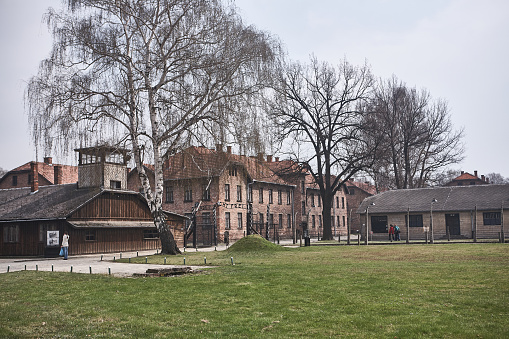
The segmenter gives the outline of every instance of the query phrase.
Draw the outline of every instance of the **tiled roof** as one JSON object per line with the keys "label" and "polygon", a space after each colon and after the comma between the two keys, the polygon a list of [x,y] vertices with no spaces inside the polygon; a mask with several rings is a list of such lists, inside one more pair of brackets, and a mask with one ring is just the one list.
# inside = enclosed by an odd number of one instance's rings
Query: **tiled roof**
{"label": "tiled roof", "polygon": [[477,206],[477,210],[493,210],[500,209],[503,203],[504,207],[509,209],[509,185],[474,185],[470,186],[455,186],[417,189],[405,189],[388,191],[366,198],[359,207],[357,213],[365,213],[366,207],[370,204],[369,213],[397,213],[406,212],[408,208],[413,212],[429,212],[431,208],[431,203],[434,199],[438,200],[433,204],[433,211],[449,212],[474,210]]}
{"label": "tiled roof", "polygon": [[102,192],[100,188],[84,188],[78,189],[76,184],[65,184],[63,185],[40,186],[38,192],[32,193],[30,188],[24,188],[0,190],[0,221],[21,220],[54,219],[61,219],[67,217],[71,212]]}
{"label": "tiled roof", "polygon": [[377,192],[376,188],[375,186],[365,182],[359,182],[351,180],[348,180],[346,183],[347,187],[352,187],[352,186],[362,190],[367,193],[371,195],[375,195]]}
{"label": "tiled roof", "polygon": [[453,181],[458,180],[480,180],[479,178],[469,173],[466,173],[466,172],[453,179]]}
{"label": "tiled roof", "polygon": [[166,162],[164,175],[165,179],[184,179],[199,178],[219,176],[223,171],[228,170],[229,165],[237,164],[244,168],[251,179],[259,181],[264,181],[282,184],[288,184],[279,178],[265,163],[255,158],[242,155],[238,155],[214,150],[203,147],[196,147],[192,146],[183,151],[169,157],[168,161]]}
{"label": "tiled roof", "polygon": [[[43,176],[49,183],[54,183],[54,170],[55,166],[60,166],[62,170],[63,178],[68,181],[62,183],[74,183],[78,181],[78,170],[77,166],[53,164],[51,165],[44,162],[37,162],[37,168],[39,175]],[[28,162],[5,173],[4,177],[13,172],[29,172],[31,169],[31,162]]]}

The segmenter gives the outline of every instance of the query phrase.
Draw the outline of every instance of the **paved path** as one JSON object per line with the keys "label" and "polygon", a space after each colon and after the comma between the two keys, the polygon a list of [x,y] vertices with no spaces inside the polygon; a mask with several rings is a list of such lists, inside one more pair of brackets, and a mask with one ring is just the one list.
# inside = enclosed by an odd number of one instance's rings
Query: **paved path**
{"label": "paved path", "polygon": [[[159,269],[175,267],[190,267],[194,270],[203,268],[199,266],[179,265],[134,264],[113,262],[113,257],[120,258],[120,253],[110,253],[105,255],[97,254],[89,255],[69,256],[68,260],[64,260],[60,257],[56,258],[44,258],[40,257],[26,258],[0,258],[0,273],[29,270],[68,272],[80,273],[93,274],[110,274],[117,277],[127,277],[136,274],[145,274],[147,269]],[[139,251],[137,255],[144,256],[157,254],[152,250],[150,251]],[[137,252],[126,252],[122,254],[122,258],[136,257]]]}
{"label": "paved path", "polygon": [[[115,253],[69,256],[68,260],[64,260],[60,257],[54,258],[32,257],[22,257],[0,258],[0,274],[10,272],[29,270],[67,272],[81,273],[90,274],[109,274],[119,277],[128,277],[133,275],[146,273],[146,269],[158,269],[176,267],[191,267],[194,271],[204,266],[174,265],[136,264],[114,262],[113,259],[120,259],[120,252]],[[122,252],[122,258],[136,257],[137,255],[142,257],[157,254],[153,249],[149,251],[127,252]],[[227,249],[223,243],[217,246],[202,248],[198,248],[198,252],[221,251]],[[299,242],[294,245],[292,240],[282,240],[280,244],[285,246],[299,246]],[[195,248],[188,248],[185,252],[196,252]],[[312,243],[317,240],[311,239]]]}

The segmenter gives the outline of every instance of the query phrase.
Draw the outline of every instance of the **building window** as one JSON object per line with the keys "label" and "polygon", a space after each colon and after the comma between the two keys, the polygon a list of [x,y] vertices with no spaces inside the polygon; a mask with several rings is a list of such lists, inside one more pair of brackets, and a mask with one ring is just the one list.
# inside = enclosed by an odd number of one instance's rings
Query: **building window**
{"label": "building window", "polygon": [[274,226],[274,219],[273,214],[270,214],[269,217],[269,228]]}
{"label": "building window", "polygon": [[337,227],[341,227],[340,220],[340,216],[337,216]]}
{"label": "building window", "polygon": [[230,229],[231,227],[231,225],[230,212],[225,212],[225,229]]}
{"label": "building window", "polygon": [[269,204],[273,204],[273,190],[271,189],[269,189]]}
{"label": "building window", "polygon": [[238,214],[238,229],[242,229],[243,225],[242,218],[242,214],[240,211]]}
{"label": "building window", "polygon": [[303,217],[306,213],[306,208],[305,201],[302,201],[301,205],[302,205],[302,215]]}
{"label": "building window", "polygon": [[345,218],[345,216],[342,216],[343,226],[344,227],[346,227]]}
{"label": "building window", "polygon": [[321,207],[321,196],[319,195],[317,195],[318,207]]}
{"label": "building window", "polygon": [[229,171],[229,175],[232,176],[237,176],[237,168],[235,167],[230,167]]}
{"label": "building window", "polygon": [[484,212],[483,215],[483,221],[484,225],[501,225],[501,213],[499,212]]}
{"label": "building window", "polygon": [[143,230],[143,238],[146,239],[159,239],[159,234],[157,230],[155,229],[152,229],[148,230]]}
{"label": "building window", "polygon": [[210,201],[210,187],[207,186],[209,185],[203,184],[202,187],[202,200],[205,201]]}
{"label": "building window", "polygon": [[202,224],[205,225],[211,225],[211,213],[209,212],[204,212],[202,215]]}
{"label": "building window", "polygon": [[287,214],[287,228],[292,228],[291,219],[291,214]]}
{"label": "building window", "polygon": [[345,209],[345,202],[344,197],[341,197],[342,207],[342,209]]}
{"label": "building window", "polygon": [[237,185],[237,202],[241,202],[242,200],[242,187],[239,185]]}
{"label": "building window", "polygon": [[305,192],[305,182],[303,181],[301,181],[301,193],[304,194]]}
{"label": "building window", "polygon": [[81,164],[85,165],[88,164],[101,163],[101,157],[99,156],[88,154],[82,154],[81,163]]}
{"label": "building window", "polygon": [[291,203],[291,195],[290,190],[287,190],[286,192],[286,196],[287,200],[286,198],[287,202],[287,205],[290,205]]}
{"label": "building window", "polygon": [[193,198],[192,197],[192,186],[190,185],[186,185],[184,189],[184,202],[192,202]]}
{"label": "building window", "polygon": [[349,191],[350,191],[350,195],[355,195],[355,191],[352,187]]}
{"label": "building window", "polygon": [[310,195],[311,205],[313,207],[315,207],[314,194],[312,194]]}
{"label": "building window", "polygon": [[331,227],[334,227],[335,225],[335,221],[334,216],[331,216]]}
{"label": "building window", "polygon": [[165,197],[166,203],[173,203],[174,201],[173,186],[169,185],[166,185],[165,188]]}
{"label": "building window", "polygon": [[312,215],[312,228],[314,229],[316,226],[315,215]]}
{"label": "building window", "polygon": [[282,191],[280,190],[278,190],[278,204],[281,205],[282,203]]}
{"label": "building window", "polygon": [[110,189],[121,189],[121,181],[111,180],[110,181]]}
{"label": "building window", "polygon": [[322,216],[320,215],[318,215],[318,224],[319,228],[322,228]]}
{"label": "building window", "polygon": [[96,231],[94,230],[87,230],[85,233],[85,241],[96,241]]}
{"label": "building window", "polygon": [[259,203],[263,203],[263,188],[260,188],[259,191]]}
{"label": "building window", "polygon": [[340,209],[339,208],[339,199],[336,195],[336,208]]}
{"label": "building window", "polygon": [[[409,227],[423,227],[423,218],[422,214],[418,215],[410,215],[410,218]],[[407,217],[405,214],[405,222],[407,222]]]}
{"label": "building window", "polygon": [[283,228],[283,216],[282,214],[278,214],[278,228],[281,229]]}
{"label": "building window", "polygon": [[17,225],[9,225],[3,227],[4,234],[3,235],[3,239],[4,243],[15,243],[19,242],[19,226]]}
{"label": "building window", "polygon": [[259,213],[259,219],[260,227],[262,227],[264,223],[264,215],[263,213]]}
{"label": "building window", "polygon": [[111,153],[107,155],[106,154],[105,162],[110,163],[119,164],[123,164],[123,158],[122,154],[118,153]]}
{"label": "building window", "polygon": [[229,184],[225,184],[225,201],[230,201],[230,186]]}
{"label": "building window", "polygon": [[13,176],[12,177],[12,186],[17,186],[18,182],[17,178],[18,179],[16,175],[15,175]]}
{"label": "building window", "polygon": [[252,187],[250,184],[248,187],[248,202],[253,202],[253,196]]}

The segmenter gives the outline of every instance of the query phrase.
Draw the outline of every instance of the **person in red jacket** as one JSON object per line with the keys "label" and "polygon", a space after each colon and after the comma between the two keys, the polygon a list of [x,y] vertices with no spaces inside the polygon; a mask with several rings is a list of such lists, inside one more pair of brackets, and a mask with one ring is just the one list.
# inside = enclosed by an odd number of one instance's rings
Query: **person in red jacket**
{"label": "person in red jacket", "polygon": [[392,241],[394,238],[394,225],[392,224],[390,224],[389,233],[389,239],[392,243]]}

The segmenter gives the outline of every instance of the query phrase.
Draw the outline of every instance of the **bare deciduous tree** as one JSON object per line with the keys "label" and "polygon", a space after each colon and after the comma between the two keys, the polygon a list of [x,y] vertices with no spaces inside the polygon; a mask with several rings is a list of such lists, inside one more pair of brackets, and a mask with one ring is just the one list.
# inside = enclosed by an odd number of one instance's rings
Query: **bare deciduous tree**
{"label": "bare deciduous tree", "polygon": [[497,173],[491,172],[493,173],[488,173],[486,176],[486,178],[490,180],[488,181],[493,184],[509,184],[509,178],[507,178],[503,176],[499,173]]}
{"label": "bare deciduous tree", "polygon": [[[69,147],[79,144],[103,143],[107,141],[131,149],[138,173],[160,237],[163,253],[174,254],[180,252],[166,223],[162,207],[163,185],[163,157],[167,150],[172,150],[202,134],[209,126],[211,121],[218,121],[218,108],[222,102],[229,102],[252,95],[265,85],[271,63],[276,58],[277,44],[268,36],[252,27],[245,27],[232,6],[228,7],[218,0],[68,0],[66,9],[60,12],[50,11],[46,17],[54,39],[53,50],[49,58],[42,62],[38,74],[30,80],[26,93],[26,100],[35,142],[49,148],[64,144]],[[155,187],[150,187],[150,182],[142,164],[144,155],[155,163]]]}
{"label": "bare deciduous tree", "polygon": [[377,138],[366,138],[368,125],[364,106],[370,97],[373,83],[373,78],[368,66],[356,67],[343,60],[336,68],[313,57],[310,64],[304,65],[296,63],[288,65],[281,73],[281,77],[269,110],[282,141],[290,143],[282,150],[287,150],[287,156],[311,174],[319,188],[323,206],[323,239],[332,239],[331,212],[334,195],[350,177],[372,163],[373,153],[377,146],[372,143]]}
{"label": "bare deciduous tree", "polygon": [[379,83],[371,109],[376,113],[374,123],[382,133],[383,146],[375,164],[369,171],[375,180],[390,183],[390,188],[416,188],[429,186],[438,182],[443,171],[450,165],[460,162],[463,158],[462,131],[454,131],[446,102],[442,100],[433,100],[427,90],[418,91],[414,88],[409,88],[395,77]]}

